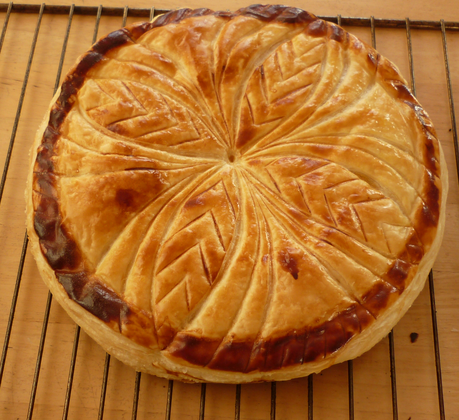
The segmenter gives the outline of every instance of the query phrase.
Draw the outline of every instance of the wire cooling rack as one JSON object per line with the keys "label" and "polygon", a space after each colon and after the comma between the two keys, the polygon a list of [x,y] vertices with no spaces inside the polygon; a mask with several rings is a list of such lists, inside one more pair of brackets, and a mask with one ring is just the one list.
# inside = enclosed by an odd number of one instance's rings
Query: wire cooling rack
{"label": "wire cooling rack", "polygon": [[[452,387],[456,367],[442,365],[433,272],[429,276],[423,300],[414,311],[403,331],[411,331],[408,345],[406,335],[393,333],[367,355],[328,370],[322,375],[314,375],[287,383],[247,385],[183,384],[173,382],[132,372],[106,354],[103,362],[100,351],[80,329],[69,321],[57,305],[52,306],[52,295],[48,292],[44,307],[16,309],[21,296],[30,294],[29,284],[22,284],[28,245],[27,233],[23,232],[22,247],[17,239],[17,246],[9,253],[17,255],[18,265],[9,264],[2,296],[0,322],[4,331],[4,342],[0,362],[0,418],[10,419],[98,418],[233,419],[253,418],[260,419],[355,419],[458,419],[459,415],[454,409],[459,389]],[[93,43],[97,40],[101,18],[119,19],[113,29],[133,18],[150,19],[169,10],[132,8],[71,6],[0,3],[0,20],[3,24],[0,40],[0,104],[8,102],[7,107],[15,106],[16,112],[9,117],[0,114],[3,125],[1,145],[5,161],[0,187],[0,200],[3,212],[9,212],[11,199],[3,197],[9,184],[23,186],[16,179],[17,170],[25,180],[27,165],[23,155],[19,169],[9,170],[16,154],[23,153],[38,124],[30,128],[21,118],[31,71],[39,72],[33,65],[40,30],[43,26],[44,16],[59,15],[61,20],[66,18],[65,31],[53,34],[53,21],[48,22],[47,36],[57,37],[61,43],[60,55],[52,56],[58,62],[53,91],[57,90],[60,82],[73,23],[77,15],[86,28],[91,27]],[[368,31],[369,42],[376,48],[380,29],[384,38],[389,28],[403,34],[412,92],[417,93],[412,36],[414,30],[421,37],[432,36],[441,37],[441,53],[432,55],[432,60],[442,60],[450,132],[444,142],[451,142],[445,149],[450,155],[450,178],[456,182],[459,165],[459,154],[447,38],[459,30],[459,22],[382,19],[371,17],[343,17],[339,16],[320,16],[342,26]],[[15,93],[4,89],[10,84],[7,77],[2,82],[2,69],[10,65],[15,66],[17,54],[27,55],[24,76],[17,75],[13,85],[20,91],[16,102],[12,102]],[[28,23],[19,30],[32,32],[30,49],[2,51],[10,33],[15,36],[18,29],[13,26]],[[32,344],[13,337],[27,334],[22,319],[30,313],[27,325],[33,324],[36,337]],[[428,375],[407,373],[406,361],[412,356],[415,361],[423,361],[422,371],[429,371]],[[58,386],[59,392],[48,395],[45,388],[54,389],[52,384],[64,375],[59,367],[63,365],[67,379]],[[425,347],[414,351],[419,328],[426,330]],[[60,336],[68,338],[70,329],[74,331],[63,351],[57,344]],[[0,217],[0,238],[8,238],[8,227],[1,223],[7,216]],[[20,134],[26,146],[15,146],[21,125],[27,125]],[[29,347],[27,360],[21,360],[22,346]],[[45,286],[38,281],[34,285],[40,289],[41,296],[46,296]],[[450,411],[445,410],[445,395],[451,395]],[[53,336],[47,339],[48,325],[53,325]],[[85,51],[89,45],[81,41],[79,52]],[[449,376],[447,388],[442,377],[445,370]],[[78,390],[92,389],[91,398]],[[435,382],[429,385],[422,382],[426,376]],[[388,403],[383,407],[375,402],[381,399]],[[27,114],[35,112],[29,103]],[[38,109],[35,114],[44,115],[44,109]],[[32,267],[27,275],[37,274]],[[397,374],[405,379],[397,382]],[[406,385],[407,378],[415,384]],[[25,20],[18,17],[26,15],[30,17]],[[100,367],[99,375],[92,373]],[[381,374],[372,374],[379,369]]]}

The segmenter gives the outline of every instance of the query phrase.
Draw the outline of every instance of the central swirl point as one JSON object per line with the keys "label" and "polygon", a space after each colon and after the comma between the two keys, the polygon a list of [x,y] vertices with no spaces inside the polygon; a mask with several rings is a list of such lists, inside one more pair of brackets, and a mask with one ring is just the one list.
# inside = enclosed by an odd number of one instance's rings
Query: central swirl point
{"label": "central swirl point", "polygon": [[228,150],[227,153],[227,158],[229,162],[230,163],[234,163],[238,161],[240,156],[239,157],[239,152],[235,150]]}

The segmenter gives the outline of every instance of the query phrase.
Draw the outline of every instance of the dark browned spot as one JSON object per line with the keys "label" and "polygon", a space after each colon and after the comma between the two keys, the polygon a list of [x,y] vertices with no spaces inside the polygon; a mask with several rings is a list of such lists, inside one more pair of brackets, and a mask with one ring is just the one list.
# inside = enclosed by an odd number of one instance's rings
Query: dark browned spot
{"label": "dark browned spot", "polygon": [[430,209],[426,206],[424,205],[422,209],[422,222],[426,224],[426,226],[436,226],[437,224],[437,220],[434,216]]}
{"label": "dark browned spot", "polygon": [[424,203],[421,208],[417,210],[414,220],[417,220],[415,227],[417,233],[420,239],[423,244],[429,244],[434,240],[436,231],[436,227],[438,223],[438,219],[434,216],[428,207]]}
{"label": "dark browned spot", "polygon": [[368,52],[367,57],[369,64],[376,69],[378,65],[379,58],[379,54],[377,54],[377,52],[373,50],[373,51]]}
{"label": "dark browned spot", "polygon": [[54,241],[56,237],[56,220],[59,215],[58,205],[55,199],[41,195],[39,204],[35,213],[34,222],[34,227],[37,234],[40,240],[49,241]]}
{"label": "dark browned spot", "polygon": [[307,33],[312,36],[318,37],[322,37],[326,35],[327,31],[327,24],[325,21],[321,20],[315,20],[308,26]]}
{"label": "dark browned spot", "polygon": [[400,100],[408,102],[413,103],[414,99],[412,92],[410,90],[405,84],[395,80],[391,83],[395,89],[397,93],[397,96]]}
{"label": "dark browned spot", "polygon": [[251,359],[246,371],[247,372],[256,370],[267,371],[278,369],[284,366],[289,366],[302,363],[303,361],[305,346],[305,342],[307,334],[303,331],[302,333],[293,332],[281,337],[266,341],[262,339],[258,340],[253,348]]}
{"label": "dark browned spot", "polygon": [[307,339],[303,361],[305,363],[313,361],[324,358],[325,354],[325,329],[320,326],[310,332]]}
{"label": "dark browned spot", "polygon": [[[432,175],[439,176],[440,172],[440,168],[439,163],[436,157],[437,153],[437,149],[435,146],[438,141],[435,136],[435,132],[433,128],[430,120],[424,109],[419,105],[412,95],[411,98],[406,98],[404,102],[407,105],[412,108],[424,132],[425,136],[424,162],[426,167],[432,174],[428,173],[431,177]],[[398,89],[408,89],[400,86]],[[397,88],[394,81],[392,84]]]}
{"label": "dark browned spot", "polygon": [[306,342],[307,333],[303,332],[302,334],[293,334],[284,349],[284,353],[282,365],[285,366],[290,366],[303,363],[304,354]]}
{"label": "dark browned spot", "polygon": [[43,136],[43,143],[46,143],[52,145],[56,142],[59,137],[60,133],[54,129],[49,125],[48,125],[45,130]]}
{"label": "dark browned spot", "polygon": [[211,10],[206,8],[192,9],[184,8],[186,9],[181,9],[170,12],[162,15],[149,25],[151,26],[147,30],[157,27],[163,26],[168,24],[177,23],[184,19],[192,17],[196,17],[208,15],[215,13]]}
{"label": "dark browned spot", "polygon": [[424,254],[423,247],[417,244],[412,244],[408,243],[406,246],[407,253],[410,259],[410,263],[416,264],[420,262]]}
{"label": "dark browned spot", "polygon": [[122,312],[128,312],[127,304],[112,290],[101,284],[95,279],[91,279],[87,272],[82,271],[77,273],[61,272],[57,272],[56,275],[59,282],[63,286],[70,298],[94,315],[106,323],[114,322],[119,325]]}
{"label": "dark browned spot", "polygon": [[114,124],[109,124],[106,128],[116,134],[123,135],[127,135],[129,134],[127,130],[121,125],[117,123],[112,123]]}
{"label": "dark browned spot", "polygon": [[284,270],[290,273],[294,279],[298,279],[298,277],[299,271],[297,262],[292,253],[292,250],[286,249],[285,250],[281,250],[278,255],[278,260]]}
{"label": "dark browned spot", "polygon": [[76,301],[80,299],[83,294],[83,290],[86,285],[88,281],[88,274],[85,272],[72,273],[68,272],[63,272],[59,273],[55,273],[58,280],[63,286],[70,298]]}
{"label": "dark browned spot", "polygon": [[187,208],[192,208],[197,206],[201,206],[205,205],[205,202],[202,196],[197,196],[187,201],[184,207]]}
{"label": "dark browned spot", "polygon": [[436,157],[436,150],[434,145],[434,141],[431,136],[426,133],[425,150],[425,160],[427,169],[432,172],[438,176],[439,174],[439,168],[438,161]]}
{"label": "dark browned spot", "polygon": [[[64,109],[57,104],[55,104],[51,109],[49,122],[48,129],[46,129],[44,133],[44,137],[45,141],[50,141],[53,143],[57,138],[56,134],[65,118],[67,116],[68,110]],[[61,95],[59,101],[62,103],[70,97],[71,93],[71,86],[69,82],[65,83],[65,81],[61,88]]]}
{"label": "dark browned spot", "polygon": [[184,359],[191,363],[201,366],[205,366],[210,362],[221,341],[219,340],[212,340],[181,332],[176,335],[173,341],[168,347],[167,349],[171,355]]}
{"label": "dark browned spot", "polygon": [[34,189],[42,194],[42,195],[56,199],[57,195],[55,186],[56,184],[56,177],[53,173],[49,172],[43,172],[45,173],[35,174],[34,185]]}
{"label": "dark browned spot", "polygon": [[[315,16],[305,11],[298,8],[290,7],[286,7],[283,11],[277,18],[276,20],[284,23],[297,24],[301,23],[310,22],[317,19]],[[273,7],[278,7],[280,6],[274,5]]]}
{"label": "dark browned spot", "polygon": [[342,348],[349,339],[342,326],[337,319],[325,323],[324,327],[325,331],[325,354],[331,354]]}
{"label": "dark browned spot", "polygon": [[424,254],[424,248],[417,233],[414,229],[413,232],[408,239],[405,247],[411,263],[416,264],[420,262]]}
{"label": "dark browned spot", "polygon": [[231,18],[233,17],[233,13],[230,11],[217,11],[213,13],[215,14],[214,15],[218,17],[227,18]]}
{"label": "dark browned spot", "polygon": [[392,265],[387,274],[387,278],[392,285],[399,286],[403,286],[404,281],[408,276],[410,270],[412,266],[408,262],[398,259],[392,264]]}
{"label": "dark browned spot", "polygon": [[340,321],[344,331],[345,336],[348,340],[356,334],[360,333],[362,328],[361,326],[361,322],[356,312],[356,305],[353,305],[339,315]]}
{"label": "dark browned spot", "polygon": [[290,335],[279,339],[273,340],[268,343],[267,355],[265,360],[265,364],[262,370],[269,371],[278,369],[282,367],[283,357],[285,347],[289,345],[292,340],[292,336]]}
{"label": "dark browned spot", "polygon": [[236,142],[236,146],[240,149],[250,143],[250,142],[254,137],[256,135],[256,131],[254,127],[252,125],[248,126],[249,125],[244,125],[238,134],[238,136]]}
{"label": "dark browned spot", "polygon": [[266,5],[256,4],[245,8],[243,8],[235,12],[232,17],[240,15],[250,16],[266,22],[275,20],[281,22],[294,24],[307,22],[317,18],[314,16],[303,10],[297,8],[280,5]]}
{"label": "dark browned spot", "polygon": [[346,37],[345,32],[341,27],[333,25],[331,25],[331,33],[330,37],[331,39],[341,43],[345,38]]}
{"label": "dark browned spot", "polygon": [[123,45],[127,43],[132,43],[133,40],[131,39],[130,34],[126,29],[122,28],[112,32],[100,40],[94,45],[92,49],[97,52],[104,55],[110,50],[119,46]]}
{"label": "dark browned spot", "polygon": [[61,270],[65,269],[72,270],[79,268],[82,260],[79,250],[76,244],[70,237],[62,225],[57,202],[54,198],[48,197],[42,195],[38,206],[34,216],[34,228],[39,238],[39,242],[41,250],[51,267],[55,270]]}
{"label": "dark browned spot", "polygon": [[115,199],[118,204],[124,207],[130,207],[134,204],[136,192],[134,190],[128,189],[118,189],[116,193]]}
{"label": "dark browned spot", "polygon": [[245,372],[250,372],[255,370],[259,370],[265,366],[265,362],[267,354],[267,346],[264,340],[260,338],[260,339],[256,341],[251,350],[251,357],[248,365]]}
{"label": "dark browned spot", "polygon": [[71,270],[79,268],[82,262],[79,250],[75,242],[68,237],[62,225],[59,225],[55,232],[56,240],[46,241],[48,240],[40,240],[40,246],[43,254],[51,267],[55,270],[61,270],[66,269]]}
{"label": "dark browned spot", "polygon": [[400,292],[395,288],[384,282],[380,282],[373,286],[371,290],[364,295],[362,300],[364,308],[368,310],[376,318],[380,311],[386,308],[388,304],[388,302],[392,295],[395,295]]}
{"label": "dark browned spot", "polygon": [[411,343],[415,343],[417,340],[419,336],[419,334],[415,332],[414,332],[410,334],[410,339]]}
{"label": "dark browned spot", "polygon": [[252,342],[242,342],[230,341],[225,343],[220,347],[208,366],[208,368],[229,371],[244,372],[248,364],[250,357],[253,344]]}
{"label": "dark browned spot", "polygon": [[432,173],[428,170],[429,179],[427,189],[427,196],[426,203],[430,211],[434,217],[436,221],[438,220],[440,211],[439,207],[440,205],[440,192],[435,182],[435,178]]}
{"label": "dark browned spot", "polygon": [[52,172],[54,169],[52,158],[54,154],[54,148],[50,143],[44,142],[38,149],[37,156],[34,168],[34,172],[43,172],[48,171]]}
{"label": "dark browned spot", "polygon": [[47,172],[35,174],[34,183],[34,189],[39,199],[34,216],[34,228],[39,240],[41,251],[50,265],[55,270],[75,270],[80,267],[82,260],[78,247],[71,237],[62,225],[62,221],[56,196],[55,185],[56,180],[54,174]]}
{"label": "dark browned spot", "polygon": [[358,334],[366,327],[374,321],[374,317],[361,305],[357,303],[353,305],[341,313],[338,318],[340,322],[344,332],[345,342],[351,339],[354,335]]}

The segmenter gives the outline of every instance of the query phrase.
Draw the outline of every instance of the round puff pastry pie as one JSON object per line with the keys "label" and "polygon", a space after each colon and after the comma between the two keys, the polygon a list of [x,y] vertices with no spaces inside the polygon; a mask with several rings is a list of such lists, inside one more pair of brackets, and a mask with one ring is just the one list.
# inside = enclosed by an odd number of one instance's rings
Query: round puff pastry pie
{"label": "round puff pastry pie", "polygon": [[75,321],[108,352],[138,370],[173,379],[236,383],[288,379],[303,376],[362,354],[383,338],[403,315],[420,292],[440,246],[444,226],[447,174],[442,151],[429,117],[412,94],[396,67],[372,48],[339,27],[293,7],[255,5],[233,13],[183,9],[111,33],[82,55],[65,79],[39,131],[33,149],[27,193],[28,230],[33,253],[43,278],[55,297]]}

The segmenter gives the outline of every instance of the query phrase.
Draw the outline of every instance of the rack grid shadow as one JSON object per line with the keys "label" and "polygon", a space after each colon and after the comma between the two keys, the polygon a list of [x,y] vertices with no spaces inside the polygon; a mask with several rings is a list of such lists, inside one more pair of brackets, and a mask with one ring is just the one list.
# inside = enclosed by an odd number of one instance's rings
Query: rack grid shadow
{"label": "rack grid shadow", "polygon": [[134,21],[150,19],[168,10],[157,9],[0,3],[0,161],[5,162],[0,187],[0,240],[3,244],[0,292],[0,336],[5,336],[0,362],[0,418],[52,419],[56,418],[161,419],[369,419],[459,419],[459,361],[457,350],[459,331],[453,327],[459,311],[454,305],[454,280],[459,271],[459,265],[454,256],[454,249],[459,249],[458,145],[453,96],[455,78],[453,70],[459,71],[459,56],[449,45],[459,46],[459,22],[382,19],[366,17],[319,16],[341,25],[375,47],[398,65],[434,121],[445,152],[450,174],[450,196],[447,207],[448,217],[444,245],[424,290],[408,313],[386,338],[368,353],[353,361],[334,366],[320,374],[287,382],[242,385],[186,384],[157,378],[135,372],[103,352],[52,300],[27,250],[28,242],[25,225],[23,192],[27,175],[28,154],[35,132],[62,77],[78,56],[102,35]]}

